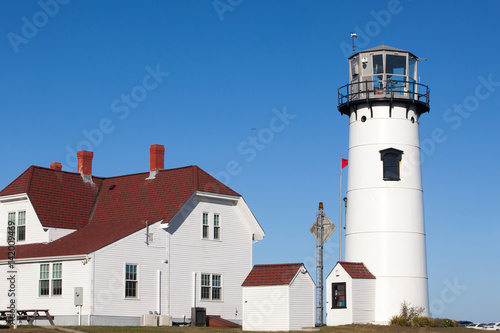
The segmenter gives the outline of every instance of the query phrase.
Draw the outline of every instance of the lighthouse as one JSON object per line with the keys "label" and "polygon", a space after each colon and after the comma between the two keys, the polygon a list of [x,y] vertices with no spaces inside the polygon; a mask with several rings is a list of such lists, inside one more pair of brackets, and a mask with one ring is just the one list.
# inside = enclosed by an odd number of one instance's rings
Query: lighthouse
{"label": "lighthouse", "polygon": [[419,83],[417,68],[418,58],[410,52],[383,45],[355,54],[349,58],[349,83],[338,89],[338,111],[349,118],[349,160],[345,238],[345,258],[336,265],[327,279],[327,325],[369,322],[379,324],[388,324],[392,316],[399,314],[402,301],[425,308],[423,315],[429,315],[425,238],[419,135],[420,116],[429,111],[429,88]]}

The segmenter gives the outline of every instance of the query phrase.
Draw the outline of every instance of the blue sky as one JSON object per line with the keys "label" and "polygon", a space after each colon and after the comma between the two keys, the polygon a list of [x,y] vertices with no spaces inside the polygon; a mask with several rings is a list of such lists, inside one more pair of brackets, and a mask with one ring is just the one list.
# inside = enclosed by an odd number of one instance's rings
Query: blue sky
{"label": "blue sky", "polygon": [[[485,322],[498,321],[500,232],[498,205],[500,182],[498,148],[499,134],[500,68],[495,59],[500,50],[498,16],[500,3],[494,0],[471,2],[412,0],[368,1],[220,0],[192,1],[98,1],[64,0],[18,1],[3,1],[0,16],[1,158],[0,188],[6,186],[30,165],[49,166],[52,161],[62,162],[63,170],[76,171],[74,152],[81,149],[94,151],[93,174],[101,177],[149,171],[149,145],[165,144],[167,168],[196,164],[242,194],[268,235],[254,246],[254,263],[304,262],[314,275],[315,238],[309,233],[320,200],[324,202],[327,215],[338,225],[339,205],[339,158],[348,154],[348,119],[337,111],[337,88],[348,82],[349,32],[358,32],[358,50],[384,44],[410,51],[428,61],[419,63],[420,81],[431,88],[431,112],[422,116],[420,125],[430,300],[434,316]],[[329,272],[338,259],[338,232],[326,243],[325,272]],[[435,131],[443,132],[445,139],[436,140]]]}

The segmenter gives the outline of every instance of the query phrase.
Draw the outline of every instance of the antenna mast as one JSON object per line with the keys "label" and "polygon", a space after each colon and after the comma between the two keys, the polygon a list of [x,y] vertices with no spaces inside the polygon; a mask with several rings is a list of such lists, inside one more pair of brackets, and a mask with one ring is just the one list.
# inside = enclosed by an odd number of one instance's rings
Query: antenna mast
{"label": "antenna mast", "polygon": [[316,311],[317,321],[316,319],[317,326],[323,326],[323,223],[324,217],[323,208],[323,204],[321,201],[319,204],[319,209],[317,215],[317,233],[318,237],[317,240],[316,253],[317,257],[316,278],[316,294],[317,304]]}
{"label": "antenna mast", "polygon": [[352,39],[352,47],[353,53],[356,53],[356,48],[355,44],[354,39],[357,38],[357,34],[356,33],[352,33],[351,31],[350,35]]}
{"label": "antenna mast", "polygon": [[316,311],[316,326],[324,326],[323,315],[323,266],[323,246],[326,241],[336,229],[335,225],[331,221],[326,215],[323,210],[323,203],[319,202],[319,209],[316,215],[316,219],[309,231],[317,238],[316,247],[316,257],[317,261],[316,268],[316,298],[317,302]]}

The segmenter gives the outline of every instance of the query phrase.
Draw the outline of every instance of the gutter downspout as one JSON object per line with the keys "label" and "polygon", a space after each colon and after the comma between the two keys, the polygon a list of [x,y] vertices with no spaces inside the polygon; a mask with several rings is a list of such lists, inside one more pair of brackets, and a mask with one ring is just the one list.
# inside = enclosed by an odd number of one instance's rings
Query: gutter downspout
{"label": "gutter downspout", "polygon": [[95,294],[95,268],[96,256],[96,252],[94,252],[92,263],[92,269],[91,292],[91,310],[89,314],[88,325],[91,326],[92,326],[92,319],[94,315],[94,306],[95,300],[94,302]]}

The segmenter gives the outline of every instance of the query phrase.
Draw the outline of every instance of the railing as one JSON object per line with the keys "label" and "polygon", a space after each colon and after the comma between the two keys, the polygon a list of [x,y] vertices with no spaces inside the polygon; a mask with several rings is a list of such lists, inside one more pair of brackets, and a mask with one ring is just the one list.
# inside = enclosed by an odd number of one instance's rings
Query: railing
{"label": "railing", "polygon": [[429,104],[429,90],[428,86],[411,81],[393,80],[390,79],[386,80],[360,81],[341,86],[338,90],[338,99],[339,107],[345,104],[353,102],[362,102],[363,100],[393,98],[391,99],[407,99],[422,103],[423,103],[428,110]]}

